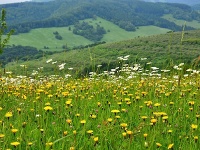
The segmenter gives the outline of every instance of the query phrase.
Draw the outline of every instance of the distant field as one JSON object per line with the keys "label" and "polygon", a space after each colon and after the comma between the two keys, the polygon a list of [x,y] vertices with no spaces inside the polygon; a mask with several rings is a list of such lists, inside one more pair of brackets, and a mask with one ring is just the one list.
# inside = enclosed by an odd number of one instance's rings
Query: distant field
{"label": "distant field", "polygon": [[[170,14],[166,15],[165,15],[161,18],[167,19],[169,21],[173,22],[178,25],[181,26],[185,24],[185,20],[180,20],[173,18],[174,17]],[[190,22],[186,22],[186,25],[197,29],[200,29],[200,23],[198,21],[194,20]]]}
{"label": "distant field", "polygon": [[[60,27],[58,28],[44,28],[34,29],[27,33],[17,35],[13,35],[10,40],[9,44],[21,45],[26,46],[32,46],[43,50],[44,48],[44,46],[48,46],[50,51],[51,50],[54,51],[58,50],[62,50],[62,46],[65,44],[66,44],[70,47],[74,47],[74,46],[91,44],[92,42],[88,40],[81,36],[75,35],[70,30],[69,32],[68,27]],[[57,40],[54,36],[53,32],[54,32],[56,31],[64,38],[61,40]]]}
{"label": "distant field", "polygon": [[129,32],[121,28],[120,28],[116,25],[108,21],[101,18],[96,19],[98,20],[92,20],[90,19],[84,20],[94,25],[97,23],[101,26],[102,26],[107,30],[105,31],[110,30],[110,32],[106,32],[108,33],[103,37],[102,41],[112,42],[124,40],[131,39],[140,36],[146,36],[158,34],[162,34],[167,32],[170,30],[154,26],[142,26],[134,32]]}
{"label": "distant field", "polygon": [[[72,33],[73,27],[72,25],[71,27],[71,31],[68,30],[69,26],[67,27],[44,28],[34,29],[27,33],[17,35],[13,35],[10,40],[9,44],[12,45],[12,44],[26,46],[32,46],[45,51],[44,46],[48,46],[50,51],[58,51],[62,50],[62,46],[67,44],[67,46],[71,48],[76,46],[83,45],[87,45],[92,43],[92,42],[79,35],[75,35]],[[165,33],[170,30],[154,26],[146,26],[140,27],[134,32],[128,32],[114,24],[101,18],[97,18],[97,20],[87,19],[83,21],[90,22],[91,24],[95,24],[97,23],[101,26],[102,26],[107,30],[111,30],[103,37],[102,41],[111,42],[119,41],[124,40],[131,39],[135,37],[142,36],[146,36]],[[59,34],[63,37],[63,40],[57,40],[54,36],[53,32],[54,32],[58,30]]]}

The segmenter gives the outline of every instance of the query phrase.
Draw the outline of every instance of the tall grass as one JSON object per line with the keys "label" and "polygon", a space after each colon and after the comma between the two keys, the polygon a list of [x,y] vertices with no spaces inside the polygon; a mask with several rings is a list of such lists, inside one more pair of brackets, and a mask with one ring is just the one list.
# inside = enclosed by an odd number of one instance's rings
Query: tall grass
{"label": "tall grass", "polygon": [[[184,65],[182,64],[177,65],[173,70],[160,70],[156,67],[150,66],[148,71],[139,64],[131,65],[127,64],[129,56],[119,57],[122,66],[106,71],[101,70],[102,73],[92,74],[87,77],[79,79],[74,79],[73,76],[42,76],[38,72],[37,77],[17,76],[13,76],[7,72],[6,76],[2,77],[0,83],[1,88],[0,115],[0,124],[1,128],[0,133],[0,149],[16,149],[20,150],[29,149],[63,149],[61,150],[74,149],[116,149],[120,150],[127,149],[133,150],[134,149],[181,149],[185,150],[189,149],[198,150],[200,143],[198,139],[200,132],[199,126],[200,86],[200,78],[199,71],[188,68],[186,74],[182,74],[181,82],[179,82],[178,73],[183,69]],[[173,75],[169,74],[173,71]],[[64,74],[69,72],[65,71]]]}

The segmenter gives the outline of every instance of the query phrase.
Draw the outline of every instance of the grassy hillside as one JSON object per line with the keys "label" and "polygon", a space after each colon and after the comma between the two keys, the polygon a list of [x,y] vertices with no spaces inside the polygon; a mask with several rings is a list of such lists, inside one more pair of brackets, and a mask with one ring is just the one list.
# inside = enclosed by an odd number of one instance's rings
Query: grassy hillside
{"label": "grassy hillside", "polygon": [[176,24],[180,26],[184,26],[185,22],[187,27],[188,26],[198,29],[200,29],[200,22],[195,20],[191,21],[188,21],[176,19],[170,14],[166,14],[168,15],[164,15],[163,18],[170,21],[170,22],[174,22]]}
{"label": "grassy hillside", "polygon": [[[131,66],[136,63],[140,63],[145,66],[147,62],[151,62],[153,67],[155,66],[166,69],[171,67],[178,63],[182,62],[190,65],[194,62],[192,61],[199,56],[199,52],[200,40],[199,38],[200,30],[194,31],[188,31],[183,34],[180,32],[171,33],[159,35],[154,35],[147,37],[142,37],[136,38],[129,40],[118,42],[109,43],[90,48],[78,50],[72,50],[65,52],[59,53],[52,55],[45,55],[45,52],[43,58],[37,60],[27,61],[26,62],[14,61],[6,65],[6,70],[16,72],[20,74],[24,73],[23,69],[20,65],[27,65],[27,73],[30,74],[34,70],[38,70],[38,68],[43,67],[43,73],[47,74],[58,73],[66,73],[70,71],[66,68],[74,68],[74,71],[77,73],[83,72],[84,69],[89,70],[96,65],[103,64],[104,69],[118,66],[119,60],[116,58],[123,56],[130,55],[129,61],[123,63],[127,63]],[[58,65],[63,64],[61,63],[66,63],[65,70],[59,71]],[[45,62],[49,59],[52,59],[53,62],[57,62],[54,64]],[[141,58],[148,58],[144,61],[141,61]]]}
{"label": "grassy hillside", "polygon": [[[30,2],[23,3],[19,4],[19,3],[7,5],[0,5],[0,9],[4,7],[7,11],[7,23],[9,24],[9,28],[13,28],[16,29],[16,33],[26,33],[33,29],[39,28],[58,27],[63,27],[75,24],[80,20],[91,18],[98,16],[114,23],[115,24],[128,31],[134,31],[137,27],[150,25],[157,26],[170,29],[176,31],[181,31],[181,27],[165,19],[161,18],[164,14],[172,14],[174,18],[179,18],[185,20],[200,20],[200,15],[189,6],[182,4],[156,3],[149,3],[141,1],[135,0],[117,0],[119,1],[111,0],[76,0],[75,2],[71,0],[58,0],[44,3]],[[188,27],[187,30],[194,29]]]}
{"label": "grassy hillside", "polygon": [[[46,28],[34,29],[32,30],[28,33],[24,33],[16,35],[13,35],[10,40],[9,45],[15,44],[13,45],[32,46],[37,48],[37,49],[54,51],[58,51],[63,50],[62,47],[63,45],[67,44],[68,47],[71,48],[81,45],[87,45],[92,43],[92,42],[81,36],[73,34],[72,29],[73,31],[73,26],[70,26],[71,27],[71,31],[69,31],[69,25],[68,27],[60,27]],[[119,27],[111,22],[104,19],[98,17],[96,20],[88,19],[84,20],[84,21],[94,25],[98,23],[99,24],[106,29],[106,31],[110,30],[111,31],[104,35],[102,41],[110,42],[113,42],[130,39],[140,36],[146,36],[165,33],[169,31],[170,30],[154,26],[147,26],[141,27],[134,32],[129,32]],[[58,33],[64,38],[61,40],[57,40],[54,35],[55,34],[52,33],[56,31],[60,32]],[[49,49],[44,49],[44,45],[45,46],[49,47]]]}

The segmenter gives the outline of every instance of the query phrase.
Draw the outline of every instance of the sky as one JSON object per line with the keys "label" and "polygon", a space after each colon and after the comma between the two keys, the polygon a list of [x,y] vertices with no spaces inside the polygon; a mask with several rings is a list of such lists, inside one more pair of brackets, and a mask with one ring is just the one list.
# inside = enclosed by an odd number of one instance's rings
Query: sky
{"label": "sky", "polygon": [[14,3],[20,2],[31,1],[29,0],[0,0],[0,4]]}

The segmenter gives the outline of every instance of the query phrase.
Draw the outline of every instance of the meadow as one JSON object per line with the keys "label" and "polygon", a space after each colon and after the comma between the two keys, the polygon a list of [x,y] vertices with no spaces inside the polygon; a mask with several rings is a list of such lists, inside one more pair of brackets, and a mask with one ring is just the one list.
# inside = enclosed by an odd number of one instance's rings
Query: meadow
{"label": "meadow", "polygon": [[[181,63],[174,66],[169,70],[162,70],[154,66],[149,62],[145,64],[149,66],[144,69],[143,65],[137,64],[132,65],[127,64],[130,55],[118,57],[119,66],[107,71],[101,70],[101,65],[98,65],[97,69],[90,73],[85,77],[77,79],[69,72],[72,68],[66,68],[64,63],[59,66],[59,71],[65,70],[69,70],[67,74],[45,76],[39,72],[32,76],[15,76],[8,72],[1,78],[0,83],[1,89],[0,114],[0,149],[33,150],[46,150],[50,149],[61,150],[82,150],[98,150],[122,150],[165,149],[198,150],[200,143],[198,137],[200,133],[199,125],[200,111],[199,113],[200,104],[199,100],[200,96],[200,76],[199,71],[191,68],[186,68],[185,64]],[[53,63],[50,58],[46,63]],[[148,58],[141,58],[142,62]]]}
{"label": "meadow", "polygon": [[169,20],[170,22],[174,22],[176,24],[180,26],[184,26],[186,24],[188,26],[192,27],[196,29],[200,29],[200,22],[199,22],[195,20],[191,21],[187,21],[179,19],[175,19],[171,14],[166,14],[168,15],[164,15],[162,18]]}
{"label": "meadow", "polygon": [[[47,51],[45,50],[52,51],[61,51],[63,50],[62,46],[68,44],[66,45],[70,48],[76,47],[81,45],[86,46],[84,45],[92,44],[93,42],[81,36],[73,34],[73,30],[74,26],[72,25],[73,26],[62,27],[58,27],[44,28],[33,29],[28,33],[21,33],[17,35],[13,35],[9,41],[9,45],[15,45],[30,46],[38,48],[36,49]],[[87,22],[88,22],[93,25],[97,24],[97,23],[101,26],[105,28],[106,31],[109,30],[111,31],[106,33],[101,41],[105,41],[109,43],[124,40],[131,39],[135,37],[142,36],[146,36],[160,34],[168,32],[170,30],[154,26],[142,26],[134,32],[129,32],[112,23],[113,22],[106,21],[106,20],[99,17],[98,16],[96,20],[90,19],[81,20]],[[55,39],[53,32],[57,32],[56,31],[64,38],[60,40]],[[45,46],[49,48],[50,49],[44,49]],[[72,29],[70,30],[69,31],[69,27]]]}

